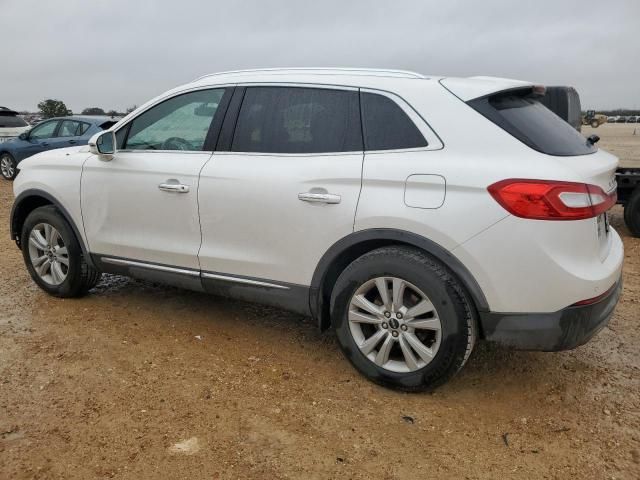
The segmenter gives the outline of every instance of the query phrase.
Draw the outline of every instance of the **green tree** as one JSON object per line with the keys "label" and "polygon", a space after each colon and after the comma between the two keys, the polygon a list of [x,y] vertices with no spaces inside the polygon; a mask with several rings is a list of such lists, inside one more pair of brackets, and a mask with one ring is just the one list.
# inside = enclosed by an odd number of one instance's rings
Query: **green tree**
{"label": "green tree", "polygon": [[132,106],[127,108],[126,110],[126,114],[128,114],[132,112],[136,109],[137,109],[137,106],[135,105]]}
{"label": "green tree", "polygon": [[82,115],[99,115],[103,116],[106,115],[104,110],[102,108],[96,107],[89,107],[91,108],[86,108],[82,111]]}
{"label": "green tree", "polygon": [[43,118],[47,119],[48,118],[71,115],[72,111],[68,109],[63,101],[52,99],[47,99],[39,103],[38,107]]}
{"label": "green tree", "polygon": [[110,110],[107,112],[107,116],[113,117],[120,116],[120,115],[121,114],[114,110]]}

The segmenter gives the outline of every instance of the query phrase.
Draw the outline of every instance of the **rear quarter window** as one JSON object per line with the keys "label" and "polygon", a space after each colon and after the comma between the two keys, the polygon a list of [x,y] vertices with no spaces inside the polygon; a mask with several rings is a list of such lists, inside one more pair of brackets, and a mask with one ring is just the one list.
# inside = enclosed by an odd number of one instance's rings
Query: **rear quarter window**
{"label": "rear quarter window", "polygon": [[503,92],[469,101],[468,104],[477,111],[513,136],[533,149],[546,154],[558,156],[574,156],[594,153],[597,149],[584,136],[542,104],[536,97],[531,95],[531,89]]}
{"label": "rear quarter window", "polygon": [[417,127],[397,103],[385,96],[371,93],[362,93],[361,97],[365,140],[365,149],[370,151],[404,149],[426,147],[428,143]]}

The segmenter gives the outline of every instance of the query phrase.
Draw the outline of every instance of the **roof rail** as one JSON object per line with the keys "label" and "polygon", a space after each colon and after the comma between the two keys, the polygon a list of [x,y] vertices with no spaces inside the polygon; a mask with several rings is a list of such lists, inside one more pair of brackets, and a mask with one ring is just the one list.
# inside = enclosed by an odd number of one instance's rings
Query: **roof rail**
{"label": "roof rail", "polygon": [[227,71],[208,74],[195,79],[192,83],[210,77],[223,75],[227,75],[249,73],[286,73],[290,72],[297,73],[305,73],[303,72],[343,75],[363,75],[370,74],[384,76],[391,76],[422,79],[427,78],[423,75],[415,72],[402,70],[363,68],[336,68],[314,67],[295,67],[291,68],[267,68]]}

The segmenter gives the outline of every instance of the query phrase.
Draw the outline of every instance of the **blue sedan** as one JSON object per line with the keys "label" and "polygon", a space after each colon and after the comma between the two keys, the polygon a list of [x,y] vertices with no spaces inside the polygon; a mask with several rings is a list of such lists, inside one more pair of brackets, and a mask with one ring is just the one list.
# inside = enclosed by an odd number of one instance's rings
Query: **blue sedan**
{"label": "blue sedan", "polygon": [[118,121],[110,117],[98,116],[70,116],[45,120],[26,132],[22,133],[19,137],[0,143],[0,173],[6,180],[12,180],[18,174],[18,165],[20,161],[35,154],[48,150],[86,144],[93,135],[114,125]]}

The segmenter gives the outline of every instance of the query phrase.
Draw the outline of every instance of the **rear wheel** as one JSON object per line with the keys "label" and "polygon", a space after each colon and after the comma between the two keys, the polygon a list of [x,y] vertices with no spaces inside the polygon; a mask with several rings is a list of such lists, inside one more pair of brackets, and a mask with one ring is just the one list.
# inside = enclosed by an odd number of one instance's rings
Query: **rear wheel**
{"label": "rear wheel", "polygon": [[624,219],[627,226],[632,234],[637,237],[640,237],[640,186],[635,188],[624,208]]}
{"label": "rear wheel", "polygon": [[596,128],[600,125],[599,124],[598,120],[592,120],[591,123],[591,127]]}
{"label": "rear wheel", "polygon": [[385,247],[368,253],[356,260],[345,269],[336,283],[332,297],[332,319],[339,342],[345,354],[356,368],[369,379],[379,384],[408,391],[426,390],[444,383],[463,367],[473,348],[476,336],[476,321],[472,304],[455,278],[440,264],[423,252],[409,247]]}
{"label": "rear wheel", "polygon": [[16,177],[18,172],[17,163],[13,157],[8,153],[3,153],[0,157],[0,175],[7,180],[12,180]]}
{"label": "rear wheel", "polygon": [[24,261],[32,278],[43,290],[52,295],[60,297],[76,297],[81,296],[96,285],[100,277],[100,273],[87,264],[78,241],[68,223],[54,206],[45,206],[36,209],[28,215],[23,226],[21,238],[21,244]]}

